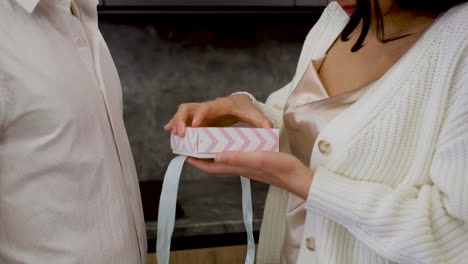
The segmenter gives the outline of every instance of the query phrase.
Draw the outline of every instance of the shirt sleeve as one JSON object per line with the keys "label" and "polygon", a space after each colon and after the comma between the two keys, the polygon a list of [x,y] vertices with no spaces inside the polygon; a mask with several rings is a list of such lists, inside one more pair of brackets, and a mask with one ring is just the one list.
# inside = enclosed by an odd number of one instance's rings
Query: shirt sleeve
{"label": "shirt sleeve", "polygon": [[428,183],[418,186],[406,184],[400,184],[395,187],[374,182],[353,180],[323,168],[316,171],[306,204],[308,210],[319,213],[345,227],[368,246],[383,256],[393,261],[401,263],[464,263],[468,256],[468,105],[468,49],[466,49],[458,66],[453,79],[447,108],[440,132],[436,149],[430,166]]}

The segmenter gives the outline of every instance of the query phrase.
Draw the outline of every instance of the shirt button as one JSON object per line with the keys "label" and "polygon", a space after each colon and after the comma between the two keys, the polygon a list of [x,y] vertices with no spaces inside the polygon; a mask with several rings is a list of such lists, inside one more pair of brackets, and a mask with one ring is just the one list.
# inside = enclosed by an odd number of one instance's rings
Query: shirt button
{"label": "shirt button", "polygon": [[331,150],[331,146],[329,142],[325,140],[320,140],[318,143],[318,147],[319,151],[323,154],[328,154]]}
{"label": "shirt button", "polygon": [[307,239],[306,237],[305,244],[306,248],[310,250],[311,251],[315,251],[315,239],[312,237],[308,237]]}
{"label": "shirt button", "polygon": [[83,38],[79,38],[77,42],[78,47],[85,47],[86,45],[86,40]]}

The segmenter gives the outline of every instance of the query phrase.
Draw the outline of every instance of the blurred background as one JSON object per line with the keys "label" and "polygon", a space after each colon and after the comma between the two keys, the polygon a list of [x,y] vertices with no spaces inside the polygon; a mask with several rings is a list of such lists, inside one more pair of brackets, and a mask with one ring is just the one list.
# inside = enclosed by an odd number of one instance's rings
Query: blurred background
{"label": "blurred background", "polygon": [[[206,101],[238,91],[248,91],[264,102],[269,94],[285,85],[292,79],[305,37],[320,15],[327,2],[326,0],[103,0],[99,6],[99,25],[119,71],[124,93],[124,117],[139,177],[148,236],[149,253],[155,252],[156,224],[158,206],[162,180],[168,164],[173,157],[169,142],[169,133],[164,131],[163,127],[181,103]],[[234,175],[208,175],[187,165],[183,172],[179,189],[175,231],[171,248],[174,252],[171,263],[244,263],[246,235],[242,218],[240,178]],[[268,186],[260,183],[252,183],[255,239],[258,235]],[[149,261],[153,261],[154,254],[150,254]]]}

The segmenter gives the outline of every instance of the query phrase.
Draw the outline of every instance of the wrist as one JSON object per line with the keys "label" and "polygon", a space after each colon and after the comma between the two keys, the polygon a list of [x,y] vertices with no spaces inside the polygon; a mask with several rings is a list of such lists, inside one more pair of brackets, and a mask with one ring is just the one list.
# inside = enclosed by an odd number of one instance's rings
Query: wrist
{"label": "wrist", "polygon": [[296,192],[295,194],[305,200],[307,200],[310,189],[312,184],[314,173],[314,171],[313,171],[308,168],[306,168],[306,170],[302,173],[302,177],[297,177]]}

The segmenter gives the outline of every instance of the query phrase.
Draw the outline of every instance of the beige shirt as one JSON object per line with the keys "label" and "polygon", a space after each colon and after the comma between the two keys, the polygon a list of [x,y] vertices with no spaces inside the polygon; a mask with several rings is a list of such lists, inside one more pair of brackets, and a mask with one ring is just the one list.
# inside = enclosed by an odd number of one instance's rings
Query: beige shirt
{"label": "beige shirt", "polygon": [[96,7],[98,0],[76,0],[73,4],[75,16],[70,13],[71,0],[1,0],[0,5],[0,104],[0,263],[144,263],[146,254],[146,238],[138,182],[130,148],[122,117],[122,91],[116,68],[105,43],[98,29]]}
{"label": "beige shirt", "polygon": [[[367,90],[369,86],[362,87],[358,89],[342,94],[336,96],[330,97],[320,79],[318,72],[325,57],[310,63],[297,86],[291,94],[286,103],[283,116],[284,124],[288,137],[290,152],[307,166],[320,166],[322,165],[311,159],[312,150],[317,137],[322,129],[334,118],[359,99]],[[305,201],[301,198],[289,192],[287,205],[285,239],[281,256],[281,263],[286,264],[296,263],[304,236],[304,225],[306,217]]]}

